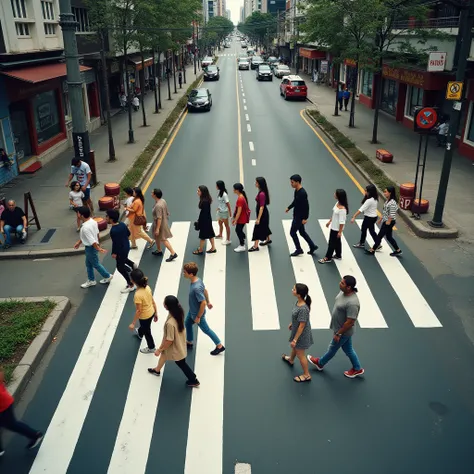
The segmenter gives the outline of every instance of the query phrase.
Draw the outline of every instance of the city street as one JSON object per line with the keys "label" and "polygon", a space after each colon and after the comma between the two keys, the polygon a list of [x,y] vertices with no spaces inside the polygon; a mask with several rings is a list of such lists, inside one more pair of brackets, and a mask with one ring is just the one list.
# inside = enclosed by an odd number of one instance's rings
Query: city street
{"label": "city street", "polygon": [[[119,293],[125,283],[117,271],[110,285],[81,290],[78,275],[83,274],[83,257],[62,258],[57,271],[54,262],[20,262],[26,270],[26,264],[41,266],[41,276],[49,272],[51,281],[73,279],[76,286],[63,287],[74,303],[84,297],[58,344],[24,410],[24,421],[47,433],[37,453],[24,453],[25,440],[17,436],[8,439],[0,469],[5,474],[157,474],[234,474],[235,463],[250,463],[252,474],[324,473],[379,474],[471,474],[474,413],[474,347],[467,334],[463,297],[467,302],[470,294],[460,295],[457,307],[415,254],[419,242],[399,220],[395,236],[404,254],[399,259],[391,257],[388,242],[374,258],[351,246],[359,239],[360,227],[348,221],[343,233],[343,259],[323,266],[316,262],[326,253],[328,233],[325,225],[331,216],[336,188],[347,190],[351,217],[363,198],[355,182],[367,185],[348,163],[344,169],[301,116],[308,103],[284,100],[278,93],[280,81],[257,82],[254,71],[237,71],[236,57],[242,50],[236,41],[219,54],[220,81],[203,83],[212,94],[212,111],[187,113],[171,141],[165,158],[146,184],[146,211],[150,222],[152,211],[151,190],[160,188],[171,212],[172,244],[179,257],[172,264],[152,255],[141,240],[130,256],[147,275],[159,309],[159,322],[153,325],[154,340],[159,343],[166,314],[162,304],[165,295],[176,294],[187,312],[189,284],[181,275],[183,262],[196,261],[214,307],[205,316],[226,347],[225,353],[215,357],[208,355],[215,345],[201,331],[187,359],[202,384],[198,389],[187,389],[181,370],[169,362],[160,378],[151,376],[146,369],[156,365],[156,357],[139,353],[140,343],[127,328],[134,316],[133,295]],[[342,351],[320,372],[310,367],[312,383],[295,384],[293,377],[302,373],[298,360],[291,368],[280,357],[290,351],[288,326],[295,301],[291,291],[295,282],[306,283],[313,301],[311,312],[314,344],[308,352],[317,357],[324,353],[332,337],[328,322],[342,275],[356,276],[361,309],[353,342],[366,374],[353,380],[342,375],[351,365]],[[268,182],[271,200],[269,208],[273,244],[253,253],[234,253],[238,240],[232,227],[232,245],[226,247],[216,240],[217,254],[193,255],[200,242],[192,224],[199,217],[197,186],[207,185],[215,201],[215,181],[224,180],[234,208],[233,183],[244,182],[252,214],[246,233],[250,238],[255,217],[255,177],[264,176]],[[314,255],[288,256],[295,250],[289,234],[292,214],[284,214],[294,195],[288,177],[300,173],[311,204],[307,231],[320,248]],[[116,265],[108,254],[103,262],[110,271]],[[67,263],[74,268],[68,276]],[[426,258],[436,259],[436,252]]]}

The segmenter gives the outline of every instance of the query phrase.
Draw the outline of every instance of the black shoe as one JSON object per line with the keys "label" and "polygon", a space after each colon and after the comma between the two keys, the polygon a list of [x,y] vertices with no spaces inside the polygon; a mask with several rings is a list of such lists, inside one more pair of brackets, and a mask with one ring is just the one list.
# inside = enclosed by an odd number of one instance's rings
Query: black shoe
{"label": "black shoe", "polygon": [[177,258],[179,256],[175,253],[174,255],[170,255],[165,261],[167,262],[171,262]]}
{"label": "black shoe", "polygon": [[38,432],[35,439],[33,439],[27,444],[26,448],[29,449],[33,449],[38,446],[41,442],[43,438],[43,434],[40,432]]}
{"label": "black shoe", "polygon": [[250,247],[248,250],[248,252],[252,252],[259,251],[259,247]]}
{"label": "black shoe", "polygon": [[272,244],[272,240],[270,240],[261,242],[260,243],[261,246],[266,246]]}
{"label": "black shoe", "polygon": [[390,256],[394,257],[402,255],[402,251],[400,250],[396,251],[395,251],[391,253],[390,252]]}
{"label": "black shoe", "polygon": [[152,252],[153,255],[161,257],[162,255],[163,257],[163,252],[161,251],[156,250]]}
{"label": "black shoe", "polygon": [[300,255],[304,253],[302,249],[298,250],[296,250],[291,254],[290,255],[291,257],[295,257]]}
{"label": "black shoe", "polygon": [[190,380],[186,381],[186,385],[189,387],[199,387],[200,383],[197,378],[193,381]]}
{"label": "black shoe", "polygon": [[318,248],[318,247],[316,244],[314,247],[310,248],[310,250],[306,253],[309,255],[313,255],[314,253]]}
{"label": "black shoe", "polygon": [[220,348],[217,347],[212,351],[209,353],[214,356],[218,355],[223,352],[225,351],[225,347],[223,346]]}

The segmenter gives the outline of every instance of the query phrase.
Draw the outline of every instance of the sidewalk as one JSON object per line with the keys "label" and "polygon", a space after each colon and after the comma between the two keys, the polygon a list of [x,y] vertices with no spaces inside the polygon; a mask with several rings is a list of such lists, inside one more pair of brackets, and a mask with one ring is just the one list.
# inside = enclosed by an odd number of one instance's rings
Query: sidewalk
{"label": "sidewalk", "polygon": [[[72,147],[50,162],[33,175],[20,175],[13,181],[0,188],[0,194],[5,195],[6,199],[14,199],[19,207],[23,208],[23,196],[25,192],[31,192],[42,229],[38,232],[34,226],[31,230],[25,245],[15,243],[9,250],[0,250],[0,258],[12,258],[15,253],[20,252],[24,253],[42,251],[46,254],[56,249],[64,249],[71,250],[78,237],[76,230],[76,215],[69,208],[68,189],[64,186],[71,168],[71,160],[74,155]],[[124,174],[130,167],[135,159],[145,148],[169,115],[195,78],[193,65],[186,68],[186,83],[181,90],[177,85],[177,94],[173,94],[174,86],[171,78],[171,92],[172,100],[168,100],[167,81],[163,82],[161,89],[162,107],[159,114],[155,114],[154,91],[147,92],[144,100],[148,127],[143,127],[142,111],[132,112],[135,143],[128,145],[128,113],[119,113],[112,117],[114,143],[116,152],[116,162],[108,162],[108,137],[106,124],[90,134],[91,149],[95,150],[98,186],[92,189],[92,197],[97,215],[104,215],[98,209],[98,199],[104,195],[104,184],[110,182],[119,182]],[[51,238],[45,243],[41,242],[47,233]]]}
{"label": "sidewalk", "polygon": [[[355,122],[356,128],[348,128],[349,112],[341,111],[339,117],[334,116],[335,91],[329,87],[313,83],[308,75],[300,74],[306,81],[308,88],[308,98],[326,118],[331,123],[349,138],[393,180],[398,183],[414,182],[417,158],[419,139],[418,135],[398,122],[394,118],[383,112],[379,116],[378,137],[379,143],[375,145],[370,143],[372,137],[373,119],[373,110],[356,102]],[[448,222],[459,230],[459,235],[464,241],[474,242],[474,194],[472,190],[474,181],[474,167],[472,161],[462,156],[455,150],[453,158],[444,216]],[[429,142],[423,188],[422,198],[430,201],[429,213],[422,216],[422,220],[426,222],[431,219],[434,211],[444,153],[444,148],[436,147],[436,141],[433,137]],[[384,148],[390,151],[394,157],[393,163],[382,163],[374,158],[377,148]]]}

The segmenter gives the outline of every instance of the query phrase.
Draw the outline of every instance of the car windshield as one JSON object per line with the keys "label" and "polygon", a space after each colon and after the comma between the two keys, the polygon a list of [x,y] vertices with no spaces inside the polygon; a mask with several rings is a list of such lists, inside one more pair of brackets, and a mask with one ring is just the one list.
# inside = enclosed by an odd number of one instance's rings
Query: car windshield
{"label": "car windshield", "polygon": [[275,57],[270,57],[269,56],[268,61],[271,62],[277,61],[277,58]]}
{"label": "car windshield", "polygon": [[194,90],[190,92],[190,97],[195,98],[207,98],[207,91],[205,90]]}
{"label": "car windshield", "polygon": [[270,71],[270,67],[267,65],[260,65],[259,67],[259,71]]}
{"label": "car windshield", "polygon": [[208,57],[205,57],[203,61],[205,62],[209,62],[207,61],[211,62],[213,61],[212,58]]}
{"label": "car windshield", "polygon": [[306,83],[302,80],[293,80],[292,82],[291,80],[291,85],[294,86],[304,86],[305,84]]}
{"label": "car windshield", "polygon": [[207,71],[210,72],[216,72],[217,70],[217,66],[213,65],[211,65],[207,67]]}
{"label": "car windshield", "polygon": [[284,71],[288,71],[290,70],[288,66],[284,65],[279,65],[278,68],[279,70]]}
{"label": "car windshield", "polygon": [[242,63],[248,63],[248,60],[246,59],[240,59],[239,62]]}
{"label": "car windshield", "polygon": [[251,59],[253,60],[251,61],[256,62],[263,62],[263,59],[259,57],[255,57]]}

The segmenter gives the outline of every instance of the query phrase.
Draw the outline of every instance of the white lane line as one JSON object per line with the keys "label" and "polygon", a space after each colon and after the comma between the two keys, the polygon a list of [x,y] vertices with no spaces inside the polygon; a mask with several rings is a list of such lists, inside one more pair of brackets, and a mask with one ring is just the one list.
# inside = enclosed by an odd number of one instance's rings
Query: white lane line
{"label": "white lane line", "polygon": [[249,115],[247,114],[245,114],[246,121],[249,121]]}
{"label": "white lane line", "polygon": [[256,166],[256,159],[253,159],[251,160],[252,166]]}
{"label": "white lane line", "polygon": [[245,93],[242,93],[242,97],[245,97]]}
{"label": "white lane line", "polygon": [[[223,423],[224,379],[225,353],[215,356],[209,354],[215,347],[211,339],[199,330],[195,350],[196,354],[194,370],[201,384],[199,389],[193,389],[191,403],[184,474],[222,474]],[[206,320],[225,346],[225,303],[226,259],[227,247],[219,246],[216,254],[206,254],[204,269],[202,276],[203,281],[209,294],[210,301],[213,305],[212,310],[206,310]],[[217,233],[218,225],[216,221],[213,227]]]}
{"label": "white lane line", "polygon": [[[315,261],[313,256],[307,254],[309,247],[304,240],[300,238],[304,254],[295,258],[290,258],[295,278],[295,283],[303,283],[307,285],[313,302],[310,318],[312,329],[330,329],[331,314],[322,288],[320,279],[315,265]],[[284,219],[282,222],[287,243],[290,253],[294,252],[294,244],[290,234],[292,220]]]}
{"label": "white lane line", "polygon": [[245,104],[244,106],[244,110],[246,111],[247,110],[247,106]]}
{"label": "white lane line", "polygon": [[[114,271],[114,278],[109,285],[91,327],[80,354],[47,430],[44,438],[30,470],[30,474],[57,474],[67,472],[72,457],[91,403],[98,380],[103,368],[126,302],[129,294],[120,294],[126,283],[118,271]],[[130,259],[138,264],[141,259],[145,246],[145,242],[141,238],[137,243],[138,249],[130,251]]]}
{"label": "white lane line", "polygon": [[[258,252],[248,252],[251,302],[253,330],[279,330],[280,326],[278,310],[273,279],[270,256],[268,252],[268,247],[262,246]],[[256,221],[251,221],[247,226],[247,240],[249,248],[253,243],[251,240],[254,227]]]}
{"label": "white lane line", "polygon": [[[356,278],[361,310],[358,318],[358,322],[361,328],[388,328],[387,324],[376,301],[364,276],[344,236],[342,236],[342,260],[334,260],[341,276],[347,275],[351,275]],[[326,227],[327,219],[320,219],[319,223],[325,237],[328,241],[330,230]],[[332,265],[335,263],[329,263],[328,265]]]}
{"label": "white lane line", "polygon": [[[392,287],[408,314],[415,327],[423,328],[442,327],[441,323],[431,308],[410,276],[397,257],[392,257],[389,255],[391,251],[386,241],[383,249],[375,253],[375,257]],[[366,241],[372,246],[374,242],[369,234]],[[356,220],[357,224],[361,227],[362,220]]]}
{"label": "white lane line", "polygon": [[254,144],[251,140],[249,143],[250,152],[251,150],[253,153],[254,149],[255,151]]}
{"label": "white lane line", "polygon": [[249,124],[247,124],[247,131],[250,132],[251,132],[251,125]]}
{"label": "white lane line", "polygon": [[246,104],[246,99],[243,99],[243,103]]}
{"label": "white lane line", "polygon": [[39,258],[37,259],[33,259],[33,262],[37,262],[50,261],[53,259],[51,258]]}
{"label": "white lane line", "polygon": [[[108,474],[141,474],[145,473],[153,431],[158,403],[162,384],[164,368],[161,377],[152,376],[146,371],[150,367],[154,367],[158,361],[156,357],[138,352],[130,382],[126,401],[113,452],[108,469]],[[166,295],[176,295],[178,292],[182,271],[183,260],[190,227],[190,222],[174,222],[171,227],[173,248],[178,255],[177,259],[170,263],[164,261],[169,255],[163,256],[153,295],[158,309],[159,319],[157,323],[152,322],[152,332],[157,348],[161,344],[164,323],[167,317],[167,312],[162,304]],[[141,348],[147,347],[146,340],[142,340]],[[141,436],[136,435],[138,429]]]}
{"label": "white lane line", "polygon": [[251,474],[251,465],[247,463],[236,463],[235,466],[234,474]]}

